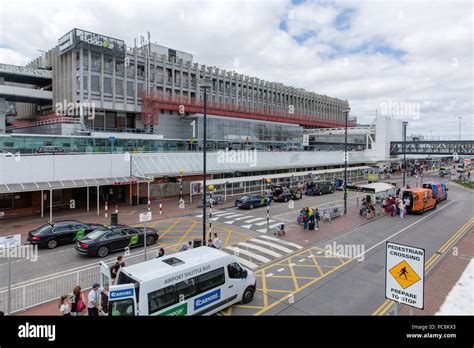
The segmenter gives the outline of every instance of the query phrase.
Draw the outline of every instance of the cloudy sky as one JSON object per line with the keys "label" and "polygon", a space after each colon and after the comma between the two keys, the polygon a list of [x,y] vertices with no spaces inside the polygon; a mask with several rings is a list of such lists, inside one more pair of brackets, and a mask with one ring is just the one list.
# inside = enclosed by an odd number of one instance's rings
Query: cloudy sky
{"label": "cloudy sky", "polygon": [[458,138],[459,117],[462,117],[462,138],[473,138],[474,108],[473,1],[382,1],[372,0],[350,1],[275,0],[249,1],[74,1],[0,0],[0,62],[20,65],[26,63],[39,54],[38,50],[46,50],[56,45],[58,38],[75,27],[123,39],[129,44],[133,44],[135,38],[149,31],[154,42],[193,54],[196,62],[215,66],[272,81],[280,82],[349,101],[353,115],[362,123],[369,123],[377,114],[390,114],[410,122],[408,133],[421,134],[436,138]]}

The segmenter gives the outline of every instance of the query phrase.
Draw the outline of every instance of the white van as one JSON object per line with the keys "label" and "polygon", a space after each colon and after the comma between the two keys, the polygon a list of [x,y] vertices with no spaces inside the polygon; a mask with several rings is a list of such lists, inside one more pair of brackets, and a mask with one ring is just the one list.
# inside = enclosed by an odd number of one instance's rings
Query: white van
{"label": "white van", "polygon": [[256,280],[251,271],[246,269],[235,260],[233,256],[214,248],[208,247],[199,247],[137,264],[121,268],[118,272],[115,285],[111,285],[110,269],[105,263],[101,262],[100,271],[100,284],[104,289],[104,295],[108,294],[106,307],[109,315],[153,315],[170,316],[193,315],[211,315],[237,302],[248,303],[252,301],[256,286]]}

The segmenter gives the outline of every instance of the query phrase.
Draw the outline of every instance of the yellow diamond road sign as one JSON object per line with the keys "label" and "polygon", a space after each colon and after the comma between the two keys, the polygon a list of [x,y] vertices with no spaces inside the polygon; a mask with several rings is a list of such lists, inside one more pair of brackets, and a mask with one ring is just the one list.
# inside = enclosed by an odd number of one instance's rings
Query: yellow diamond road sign
{"label": "yellow diamond road sign", "polygon": [[408,263],[404,260],[389,270],[390,273],[400,285],[404,289],[409,287],[421,279],[416,272],[412,269]]}

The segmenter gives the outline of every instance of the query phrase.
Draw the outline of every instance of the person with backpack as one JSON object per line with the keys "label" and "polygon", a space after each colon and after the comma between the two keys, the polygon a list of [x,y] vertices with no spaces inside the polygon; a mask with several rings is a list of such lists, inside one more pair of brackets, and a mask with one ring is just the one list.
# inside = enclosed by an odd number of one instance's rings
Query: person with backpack
{"label": "person with backpack", "polygon": [[74,287],[73,292],[70,296],[70,300],[71,306],[70,315],[73,316],[80,316],[84,315],[86,308],[84,297],[82,293],[81,292],[81,287],[78,285]]}

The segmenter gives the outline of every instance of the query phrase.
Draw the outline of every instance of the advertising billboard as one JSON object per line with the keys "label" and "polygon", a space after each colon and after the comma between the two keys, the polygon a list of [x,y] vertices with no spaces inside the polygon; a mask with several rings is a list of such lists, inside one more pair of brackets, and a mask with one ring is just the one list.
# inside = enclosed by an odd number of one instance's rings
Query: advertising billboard
{"label": "advertising billboard", "polygon": [[118,57],[125,58],[125,41],[99,34],[90,32],[75,28],[66,34],[58,40],[59,52],[59,56],[75,48],[82,48],[100,53],[114,55]]}

